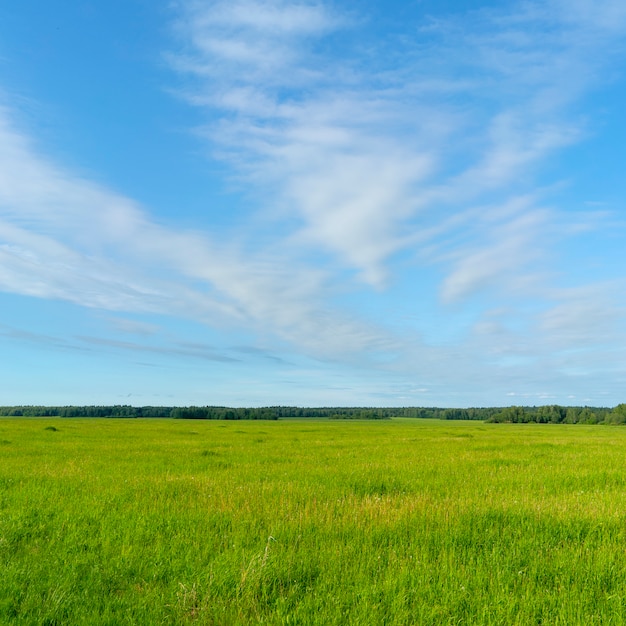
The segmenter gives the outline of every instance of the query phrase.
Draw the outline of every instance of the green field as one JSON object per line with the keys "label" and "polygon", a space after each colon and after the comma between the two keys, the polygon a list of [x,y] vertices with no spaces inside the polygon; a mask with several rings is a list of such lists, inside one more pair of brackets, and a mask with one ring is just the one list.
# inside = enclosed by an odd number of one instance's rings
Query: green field
{"label": "green field", "polygon": [[369,422],[317,421],[237,422],[159,420],[0,419],[0,624],[374,624],[515,624],[626,624],[626,429],[608,426],[509,424],[399,420]]}

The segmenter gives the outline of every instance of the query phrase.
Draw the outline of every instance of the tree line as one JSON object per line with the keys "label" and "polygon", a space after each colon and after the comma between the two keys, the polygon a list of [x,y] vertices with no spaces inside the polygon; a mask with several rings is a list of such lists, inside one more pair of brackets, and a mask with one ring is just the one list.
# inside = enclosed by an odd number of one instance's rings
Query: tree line
{"label": "tree line", "polygon": [[139,407],[127,405],[99,406],[71,406],[0,406],[0,416],[36,417],[91,418],[163,418],[196,419],[232,420],[251,419],[278,419],[278,415],[271,407],[247,409],[213,406],[197,407],[193,406],[187,407],[145,406]]}
{"label": "tree line", "polygon": [[116,405],[112,406],[47,406],[21,405],[19,406],[0,406],[0,416],[33,417],[53,417],[120,418],[164,418],[187,419],[240,420],[275,420],[283,418],[371,419],[387,419],[391,417],[418,417],[412,409],[359,408],[331,407],[306,408],[302,407],[278,406],[247,408],[239,408],[220,406],[194,406],[184,407]]}
{"label": "tree line", "polygon": [[557,405],[548,405],[536,407],[530,407],[514,406],[503,408],[486,420],[495,423],[557,423],[608,424],[626,424],[626,404],[620,404],[613,408],[601,407],[565,407]]}
{"label": "tree line", "polygon": [[140,418],[206,419],[217,420],[275,420],[287,418],[354,419],[389,419],[398,417],[449,420],[475,420],[493,423],[555,423],[626,424],[626,404],[620,404],[614,408],[600,407],[567,407],[556,405],[465,408],[415,407],[307,407],[279,406],[248,408],[237,408],[221,406],[197,406],[181,407],[116,405],[110,406],[24,406],[0,406],[0,416],[31,417]]}

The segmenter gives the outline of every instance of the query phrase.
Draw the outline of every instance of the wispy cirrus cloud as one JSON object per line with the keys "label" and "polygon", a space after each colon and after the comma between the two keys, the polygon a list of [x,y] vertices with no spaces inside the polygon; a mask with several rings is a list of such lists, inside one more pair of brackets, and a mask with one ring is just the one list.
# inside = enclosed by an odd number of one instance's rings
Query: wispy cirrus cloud
{"label": "wispy cirrus cloud", "polygon": [[[328,270],[344,278],[354,272],[361,281],[384,292],[400,270],[396,260],[413,257],[417,266],[438,268],[441,323],[446,324],[448,306],[458,307],[482,297],[474,329],[454,347],[428,348],[412,341],[403,361],[406,371],[429,372],[439,382],[494,380],[503,386],[527,379],[530,388],[551,377],[533,372],[567,358],[568,345],[586,335],[602,340],[604,334],[593,327],[601,306],[592,309],[559,286],[562,268],[557,251],[575,231],[609,229],[599,212],[572,216],[558,201],[558,186],[569,183],[555,166],[564,152],[588,138],[596,130],[581,106],[592,90],[603,85],[622,55],[626,26],[622,4],[614,0],[587,2],[507,3],[441,19],[424,18],[409,31],[386,41],[344,44],[341,57],[333,54],[333,42],[344,35],[348,42],[361,24],[323,3],[248,0],[244,3],[183,3],[178,31],[182,49],[170,59],[185,80],[182,95],[206,112],[206,126],[199,131],[219,157],[231,165],[234,175],[266,198],[268,216],[288,234],[276,245],[293,259],[322,253]],[[286,8],[316,13],[312,23],[323,25],[303,33],[284,28],[277,16]],[[621,301],[600,289],[610,319],[619,315]],[[250,50],[270,49],[267,66],[253,55],[233,54],[241,45]],[[571,275],[567,281],[586,293],[598,289]],[[504,326],[491,314],[499,306],[509,311]],[[588,353],[595,341],[589,340],[585,352],[591,370],[598,361]],[[614,340],[624,339],[623,329],[614,327]]]}
{"label": "wispy cirrus cloud", "polygon": [[240,360],[216,349],[215,347],[199,343],[184,343],[178,342],[171,345],[149,345],[142,343],[101,338],[101,337],[78,336],[76,339],[80,344],[115,350],[122,350],[137,354],[145,353],[170,357],[172,356],[212,361],[223,363],[235,363],[240,362]]}
{"label": "wispy cirrus cloud", "polygon": [[[245,0],[241,2],[184,3],[178,28],[183,50],[171,57],[174,67],[191,77],[184,92],[191,102],[207,110],[207,126],[203,131],[213,144],[217,156],[227,159],[237,173],[268,194],[276,217],[298,221],[289,240],[302,247],[321,249],[373,286],[383,287],[389,275],[389,261],[399,252],[426,245],[423,235],[481,202],[501,203],[507,211],[515,199],[544,184],[539,167],[561,150],[581,140],[589,130],[576,108],[579,99],[598,82],[598,68],[607,63],[616,41],[624,37],[618,2],[578,3],[573,14],[560,3],[512,3],[499,8],[470,11],[460,17],[441,20],[424,19],[416,36],[378,44],[378,50],[355,44],[351,56],[333,57],[324,51],[327,40],[357,28],[356,23],[322,3]],[[508,230],[505,223],[475,233],[474,245],[455,249],[441,292],[446,300],[468,295],[485,286],[527,280],[528,255],[520,241],[540,240],[546,221],[555,220],[544,208],[526,205],[519,215],[502,215],[511,233],[520,225],[524,233],[497,244],[509,254],[489,253],[490,242]],[[502,277],[492,281],[478,279],[478,268],[489,262],[484,272]],[[302,14],[306,14],[310,28],[297,28]],[[386,65],[383,52],[394,51]]]}
{"label": "wispy cirrus cloud", "polygon": [[263,251],[250,252],[226,243],[217,243],[207,234],[177,230],[157,224],[139,204],[74,173],[40,154],[24,130],[18,131],[8,108],[0,109],[0,287],[4,291],[41,298],[68,301],[82,306],[113,311],[166,314],[196,320],[219,328],[246,327],[254,332],[267,333],[314,353],[326,356],[387,349],[392,345],[385,333],[327,304],[325,275],[316,269],[284,265],[283,260]]}

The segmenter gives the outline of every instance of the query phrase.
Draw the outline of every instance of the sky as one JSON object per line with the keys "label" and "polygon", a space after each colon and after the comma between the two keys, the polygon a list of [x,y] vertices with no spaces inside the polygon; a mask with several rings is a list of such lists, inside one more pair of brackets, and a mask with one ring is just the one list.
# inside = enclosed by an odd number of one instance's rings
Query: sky
{"label": "sky", "polygon": [[626,4],[621,0],[569,0],[466,2],[453,0],[22,0],[0,5],[0,405],[47,404],[382,406],[495,406],[548,404],[610,406],[626,401]]}

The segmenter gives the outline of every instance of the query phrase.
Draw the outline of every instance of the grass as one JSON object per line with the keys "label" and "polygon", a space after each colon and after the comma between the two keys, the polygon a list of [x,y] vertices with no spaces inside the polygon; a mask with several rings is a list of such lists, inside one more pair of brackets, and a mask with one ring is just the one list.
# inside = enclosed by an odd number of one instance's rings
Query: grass
{"label": "grass", "polygon": [[0,624],[372,624],[522,624],[626,624],[626,430],[617,427],[489,424],[416,420],[369,422],[224,422],[160,420],[1,419],[0,424]]}

